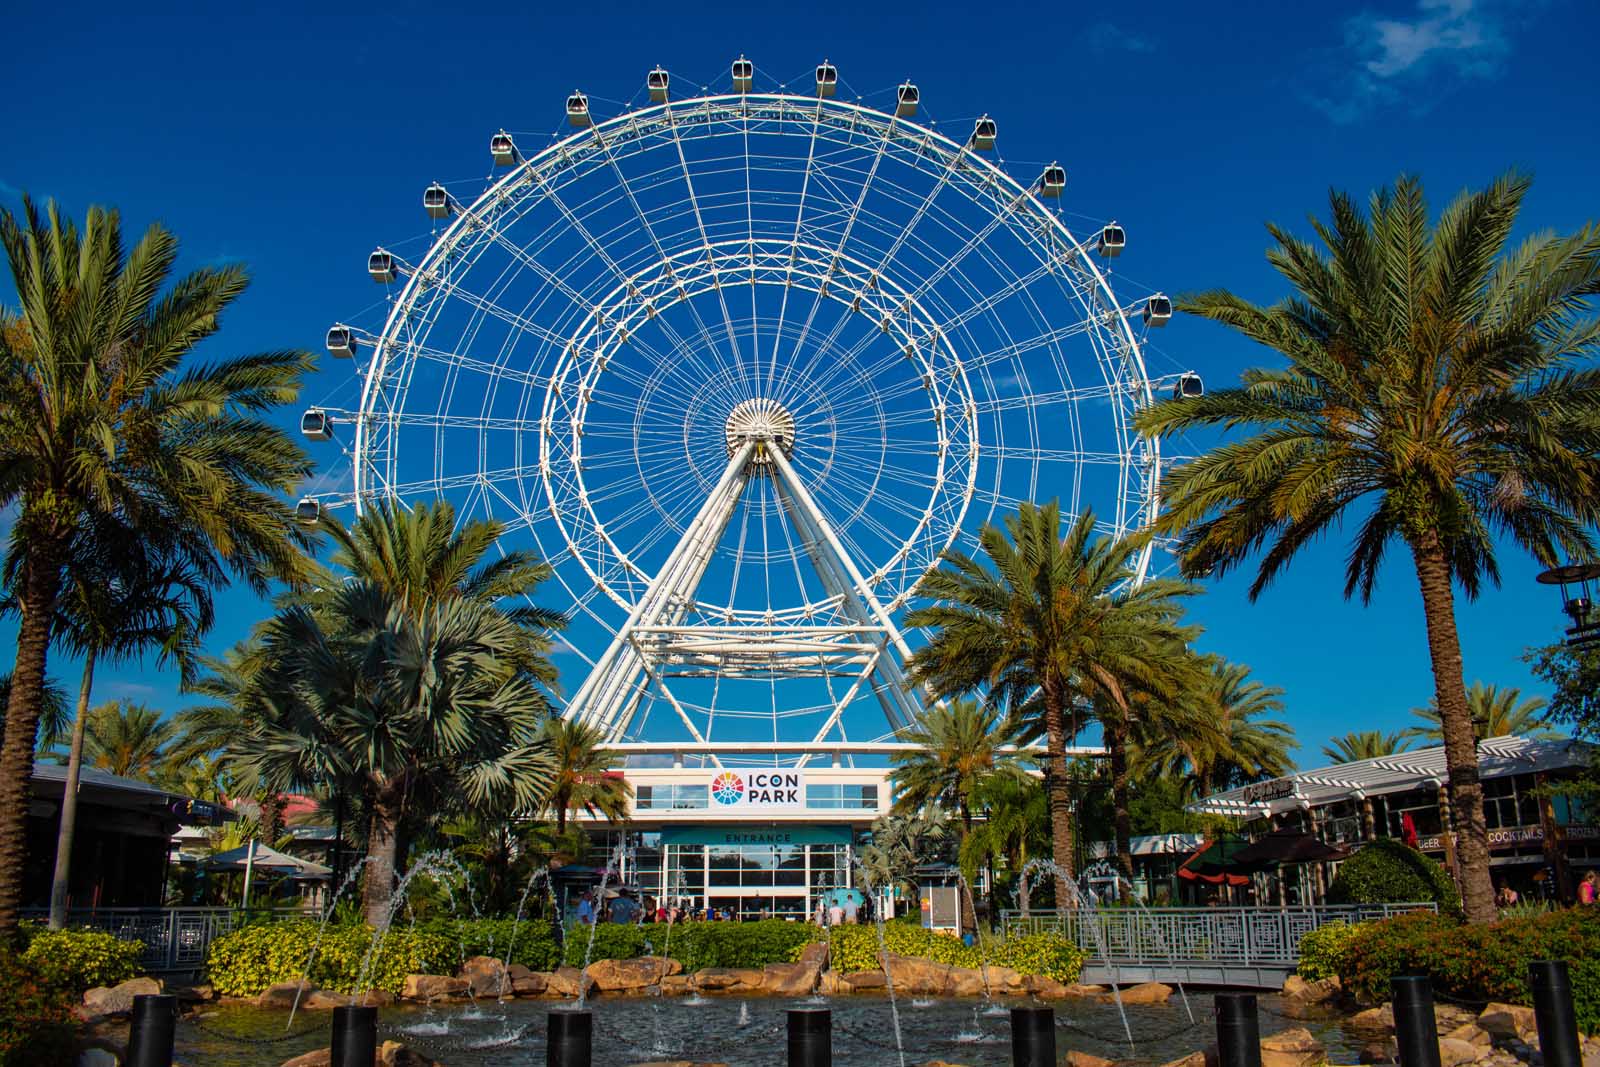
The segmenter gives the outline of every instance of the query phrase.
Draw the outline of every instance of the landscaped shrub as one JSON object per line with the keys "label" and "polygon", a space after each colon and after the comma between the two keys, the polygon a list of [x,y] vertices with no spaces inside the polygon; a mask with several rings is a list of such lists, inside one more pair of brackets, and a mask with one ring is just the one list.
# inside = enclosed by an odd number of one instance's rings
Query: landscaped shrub
{"label": "landscaped shrub", "polygon": [[1379,839],[1364,846],[1342,863],[1327,895],[1328,902],[1336,904],[1371,904],[1421,902],[1435,902],[1441,912],[1453,915],[1460,913],[1460,900],[1452,879],[1439,864],[1401,842],[1390,839]]}
{"label": "landscaped shrub", "polygon": [[318,924],[303,920],[251,925],[218,938],[211,944],[207,961],[208,978],[221,995],[254,996],[275,983],[296,981],[305,975],[315,986],[341,992],[355,992],[357,984],[398,994],[408,973],[453,973],[460,961],[460,944],[434,929],[391,929],[374,958],[364,982],[361,978],[362,962],[372,944],[372,929],[364,925],[328,925],[312,961],[312,950],[318,939]]}
{"label": "landscaped shrub", "polygon": [[[1010,938],[983,949],[966,945],[958,938],[950,934],[892,922],[884,927],[884,943],[891,954],[921,958],[961,967],[978,968],[985,964],[1009,967],[1025,974],[1042,974],[1065,983],[1077,982],[1086,955],[1076,944],[1059,935],[1041,934]],[[880,948],[876,929],[871,925],[834,927],[830,932],[832,968],[842,972],[881,969]]]}
{"label": "landscaped shrub", "polygon": [[25,1065],[70,1062],[74,1033],[74,1006],[78,998],[72,989],[42,974],[24,957],[0,951],[0,1016],[0,1067],[21,1067]]}
{"label": "landscaped shrub", "polygon": [[1339,975],[1348,946],[1359,927],[1342,922],[1333,922],[1310,931],[1302,936],[1299,945],[1298,975],[1310,981],[1316,981]]}
{"label": "landscaped shrub", "polygon": [[[1424,974],[1431,977],[1436,991],[1455,999],[1529,1004],[1532,998],[1526,981],[1529,962],[1542,959],[1565,959],[1573,969],[1572,983],[1575,990],[1600,989],[1600,912],[1588,907],[1491,923],[1471,926],[1428,914],[1407,915],[1359,926],[1347,945],[1339,974],[1346,988],[1361,1001],[1376,1004],[1390,997],[1390,979],[1399,974]],[[1588,1030],[1600,1030],[1600,992],[1589,996],[1579,993],[1580,1013],[1586,1013]]]}
{"label": "landscaped shrub", "polygon": [[1570,965],[1569,976],[1573,991],[1578,1028],[1588,1035],[1600,1035],[1600,956],[1592,955]]}
{"label": "landscaped shrub", "polygon": [[1087,954],[1073,942],[1057,934],[1043,933],[1009,938],[988,950],[988,964],[1005,966],[1027,975],[1043,975],[1068,984],[1075,983],[1081,974]]}
{"label": "landscaped shrub", "polygon": [[57,930],[37,929],[27,930],[24,935],[28,943],[22,959],[47,981],[76,994],[97,986],[113,986],[137,976],[144,947],[141,942],[122,940],[107,932],[94,930]]}
{"label": "landscaped shrub", "polygon": [[581,966],[586,956],[591,931],[594,939],[591,960],[631,958],[648,954],[669,956],[679,961],[687,972],[709,967],[758,967],[794,959],[805,944],[821,939],[821,933],[814,925],[777,920],[764,920],[744,923],[703,922],[665,924],[574,926],[568,930],[564,960],[570,966]]}

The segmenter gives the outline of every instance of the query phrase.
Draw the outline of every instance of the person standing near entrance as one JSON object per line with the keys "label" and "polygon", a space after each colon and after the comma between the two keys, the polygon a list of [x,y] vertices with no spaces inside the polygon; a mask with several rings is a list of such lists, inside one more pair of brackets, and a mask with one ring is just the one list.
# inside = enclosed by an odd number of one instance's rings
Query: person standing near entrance
{"label": "person standing near entrance", "polygon": [[1595,870],[1591,869],[1585,875],[1578,888],[1578,899],[1580,904],[1587,905],[1594,905],[1600,897],[1600,879]]}
{"label": "person standing near entrance", "polygon": [[858,907],[854,897],[848,897],[845,901],[843,910],[844,916],[844,922],[848,925],[855,925],[858,921]]}
{"label": "person standing near entrance", "polygon": [[836,897],[830,904],[827,911],[828,917],[828,926],[835,927],[843,924],[844,920],[844,909]]}

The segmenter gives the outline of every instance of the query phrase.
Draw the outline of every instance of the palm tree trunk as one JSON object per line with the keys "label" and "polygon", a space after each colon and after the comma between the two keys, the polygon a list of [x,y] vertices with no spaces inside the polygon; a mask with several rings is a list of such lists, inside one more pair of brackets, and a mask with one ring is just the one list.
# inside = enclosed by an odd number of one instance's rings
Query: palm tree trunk
{"label": "palm tree trunk", "polygon": [[270,847],[275,847],[277,840],[283,833],[283,813],[284,807],[282,796],[275,791],[270,790],[262,796],[259,805],[259,826],[261,839]]}
{"label": "palm tree trunk", "polygon": [[1436,534],[1429,532],[1412,545],[1425,614],[1429,647],[1448,770],[1452,806],[1459,829],[1457,849],[1460,865],[1460,889],[1467,920],[1476,923],[1493,922],[1497,917],[1489,864],[1490,858],[1476,747],[1476,739],[1464,683],[1464,669],[1454,614],[1451,574],[1444,549]]}
{"label": "palm tree trunk", "polygon": [[1043,691],[1047,744],[1047,766],[1046,785],[1051,822],[1053,860],[1058,868],[1056,894],[1058,908],[1076,906],[1076,901],[1068,881],[1075,877],[1073,848],[1073,825],[1065,750],[1066,744],[1065,711],[1061,694],[1054,685],[1047,684]]}
{"label": "palm tree trunk", "polygon": [[376,793],[368,841],[367,862],[364,874],[363,904],[367,924],[380,930],[388,923],[395,878],[403,793],[391,782]]}
{"label": "palm tree trunk", "polygon": [[1121,878],[1118,888],[1118,898],[1127,902],[1131,894],[1133,871],[1131,847],[1131,815],[1129,807],[1129,772],[1127,756],[1127,724],[1116,717],[1104,725],[1105,739],[1109,754],[1114,812],[1114,830],[1117,864]]}
{"label": "palm tree trunk", "polygon": [[53,930],[64,929],[66,921],[70,882],[71,857],[75,838],[75,827],[87,715],[95,668],[96,650],[92,644],[86,650],[84,667],[70,747],[59,825],[50,901],[49,928]]}
{"label": "palm tree trunk", "polygon": [[21,614],[11,693],[6,711],[3,743],[0,747],[0,942],[10,942],[17,933],[27,855],[27,824],[31,786],[31,775],[54,609],[59,594],[61,546],[40,543],[29,560],[22,577]]}

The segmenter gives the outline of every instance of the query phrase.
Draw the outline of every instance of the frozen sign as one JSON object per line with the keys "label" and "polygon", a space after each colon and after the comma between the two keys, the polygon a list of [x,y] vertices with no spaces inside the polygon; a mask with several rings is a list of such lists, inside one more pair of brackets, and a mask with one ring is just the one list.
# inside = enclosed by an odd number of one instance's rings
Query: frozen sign
{"label": "frozen sign", "polygon": [[805,803],[805,785],[803,772],[792,770],[742,770],[724,769],[711,776],[709,787],[711,805],[714,809],[738,807],[751,809],[802,808]]}

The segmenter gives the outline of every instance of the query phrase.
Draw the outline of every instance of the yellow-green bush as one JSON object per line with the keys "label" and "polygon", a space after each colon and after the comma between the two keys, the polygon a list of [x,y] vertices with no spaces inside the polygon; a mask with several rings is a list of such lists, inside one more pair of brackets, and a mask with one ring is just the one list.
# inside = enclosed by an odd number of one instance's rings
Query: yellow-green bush
{"label": "yellow-green bush", "polygon": [[29,929],[23,934],[29,943],[21,958],[41,977],[54,985],[78,993],[97,986],[114,986],[137,975],[144,948],[141,942],[122,940],[107,932],[94,930],[55,930]]}
{"label": "yellow-green bush", "polygon": [[1299,959],[1296,973],[1309,982],[1338,976],[1348,947],[1360,928],[1343,922],[1333,922],[1310,931],[1303,935],[1299,943]]}
{"label": "yellow-green bush", "polygon": [[[1011,938],[982,949],[966,945],[954,935],[900,923],[887,923],[884,928],[884,944],[891,954],[921,958],[956,966],[978,968],[984,964],[1009,967],[1021,973],[1044,975],[1066,983],[1075,982],[1081,973],[1086,954],[1072,942],[1058,935],[1038,934]],[[829,934],[832,968],[844,972],[880,969],[878,936],[875,927],[869,925],[849,926],[834,927]]]}
{"label": "yellow-green bush", "polygon": [[[356,992],[363,960],[372,943],[372,929],[364,925],[330,925],[323,936],[314,961],[310,958],[317,941],[317,924],[300,920],[247,926],[213,941],[207,958],[207,976],[221,995],[254,996],[275,983],[296,981],[305,975],[316,987],[342,992]],[[460,961],[460,944],[434,929],[394,929],[384,938],[362,986],[399,993],[407,973],[453,973]]]}

